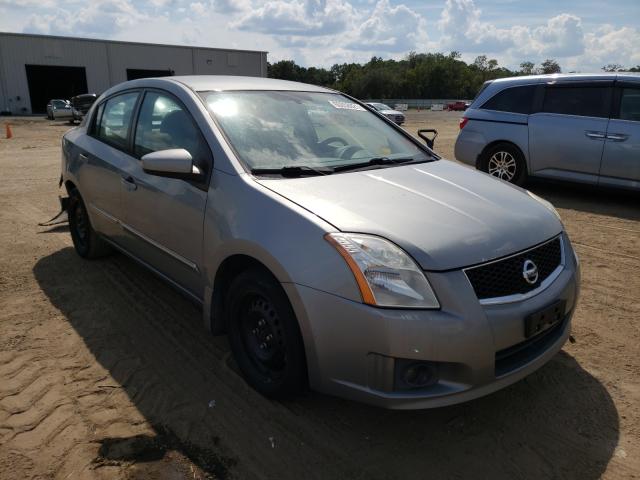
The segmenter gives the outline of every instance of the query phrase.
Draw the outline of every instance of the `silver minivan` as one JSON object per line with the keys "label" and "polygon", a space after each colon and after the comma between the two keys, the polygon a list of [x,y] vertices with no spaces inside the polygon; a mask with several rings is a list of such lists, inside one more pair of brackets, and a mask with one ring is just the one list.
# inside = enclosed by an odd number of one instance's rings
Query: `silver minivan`
{"label": "silver minivan", "polygon": [[508,78],[486,82],[460,122],[460,130],[455,147],[455,156],[458,160],[507,181],[521,185],[531,176],[568,180],[589,184],[640,190],[640,74],[585,74],[531,76]]}
{"label": "silver minivan", "polygon": [[309,386],[315,390],[391,408],[424,408],[456,403],[484,395],[517,381],[547,363],[567,340],[579,290],[579,264],[557,212],[547,202],[526,191],[440,157],[387,118],[340,92],[305,84],[251,77],[174,77],[134,80],[111,88],[98,99],[81,125],[63,135],[61,184],[67,189],[70,232],[77,253],[84,258],[98,258],[116,249],[142,264],[202,307],[204,326],[216,334],[227,333],[235,360],[248,383],[266,396],[283,397]]}

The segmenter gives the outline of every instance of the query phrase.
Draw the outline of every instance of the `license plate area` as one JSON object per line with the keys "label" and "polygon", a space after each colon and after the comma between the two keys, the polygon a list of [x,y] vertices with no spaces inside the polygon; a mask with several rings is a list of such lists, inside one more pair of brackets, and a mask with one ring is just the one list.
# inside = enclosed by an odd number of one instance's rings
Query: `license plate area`
{"label": "license plate area", "polygon": [[525,337],[528,338],[537,335],[554,326],[564,317],[566,302],[565,300],[560,300],[530,315],[525,318]]}

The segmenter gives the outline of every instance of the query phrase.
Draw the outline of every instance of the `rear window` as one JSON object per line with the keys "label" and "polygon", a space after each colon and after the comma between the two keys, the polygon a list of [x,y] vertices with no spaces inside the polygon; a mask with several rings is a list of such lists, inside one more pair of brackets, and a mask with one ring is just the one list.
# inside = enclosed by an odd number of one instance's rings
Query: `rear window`
{"label": "rear window", "polygon": [[512,87],[501,91],[483,104],[482,109],[508,112],[524,114],[530,114],[535,90],[535,85],[528,85],[526,86]]}
{"label": "rear window", "polygon": [[619,118],[625,120],[640,121],[640,88],[624,88],[622,92]]}
{"label": "rear window", "polygon": [[127,139],[133,111],[135,105],[139,94],[135,92],[115,96],[109,99],[104,103],[98,125],[96,137],[117,148],[124,149],[127,147]]}
{"label": "rear window", "polygon": [[611,88],[607,86],[547,86],[545,90],[545,95],[542,110],[543,112],[569,115],[597,117],[608,117],[610,112],[610,98]]}

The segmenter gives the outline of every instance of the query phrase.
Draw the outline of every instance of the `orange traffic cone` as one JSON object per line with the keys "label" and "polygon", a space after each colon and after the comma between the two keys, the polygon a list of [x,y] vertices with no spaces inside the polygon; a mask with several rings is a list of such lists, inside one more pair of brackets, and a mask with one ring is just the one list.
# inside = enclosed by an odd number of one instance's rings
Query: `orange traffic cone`
{"label": "orange traffic cone", "polygon": [[13,136],[12,130],[10,124],[8,123],[6,123],[6,139],[11,139]]}

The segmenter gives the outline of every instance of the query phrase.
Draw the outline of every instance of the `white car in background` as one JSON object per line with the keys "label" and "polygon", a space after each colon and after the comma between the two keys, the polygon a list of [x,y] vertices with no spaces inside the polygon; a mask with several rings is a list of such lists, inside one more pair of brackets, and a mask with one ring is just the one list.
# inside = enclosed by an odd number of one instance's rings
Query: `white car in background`
{"label": "white car in background", "polygon": [[386,105],[382,103],[370,102],[365,103],[374,109],[394,122],[399,125],[402,125],[405,121],[405,115],[401,112],[393,109]]}
{"label": "white car in background", "polygon": [[47,119],[54,120],[60,118],[70,118],[72,114],[71,106],[68,100],[58,99],[53,99],[48,102],[46,107],[47,113]]}

